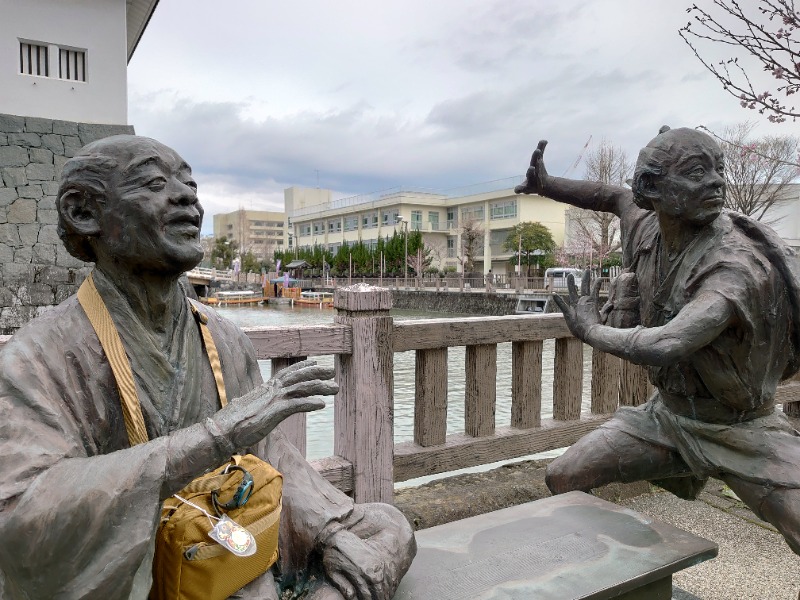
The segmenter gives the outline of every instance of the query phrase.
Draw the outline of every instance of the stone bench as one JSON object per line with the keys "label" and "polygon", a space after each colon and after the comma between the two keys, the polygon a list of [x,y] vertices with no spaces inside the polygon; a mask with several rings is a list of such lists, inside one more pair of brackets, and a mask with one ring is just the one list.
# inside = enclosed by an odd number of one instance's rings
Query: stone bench
{"label": "stone bench", "polygon": [[460,600],[479,599],[572,600],[582,599],[669,600],[672,596],[672,573],[717,556],[718,546],[714,543],[636,512],[580,492],[573,492],[449,523],[417,532],[418,553],[393,600]]}

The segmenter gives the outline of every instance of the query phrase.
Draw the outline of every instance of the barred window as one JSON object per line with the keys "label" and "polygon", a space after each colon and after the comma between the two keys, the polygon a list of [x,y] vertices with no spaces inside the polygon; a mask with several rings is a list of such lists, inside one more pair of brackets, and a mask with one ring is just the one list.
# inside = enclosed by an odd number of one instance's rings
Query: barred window
{"label": "barred window", "polygon": [[20,42],[20,73],[24,74],[49,77],[48,54],[48,46],[29,42]]}
{"label": "barred window", "polygon": [[69,80],[86,82],[86,58],[85,51],[59,48],[59,78]]}

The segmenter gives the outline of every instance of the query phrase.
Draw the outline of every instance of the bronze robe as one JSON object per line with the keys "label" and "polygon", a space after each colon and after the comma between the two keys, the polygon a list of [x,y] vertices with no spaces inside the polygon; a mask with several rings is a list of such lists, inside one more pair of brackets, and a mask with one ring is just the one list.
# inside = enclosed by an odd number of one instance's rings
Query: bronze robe
{"label": "bronze robe", "polygon": [[[171,435],[205,435],[198,424],[220,408],[214,378],[195,321],[184,298],[176,299],[175,332],[166,356],[112,284],[96,271],[95,282],[118,328],[132,365],[150,442],[129,448],[116,384],[108,362],[88,318],[74,296],[19,330],[0,355],[0,598],[100,598],[110,600],[147,597],[151,583],[152,543],[164,490],[176,490],[186,484],[167,472]],[[284,474],[284,508],[281,520],[281,568],[285,574],[306,568],[316,535],[330,522],[345,519],[353,510],[352,500],[326,482],[276,430],[256,450]],[[262,382],[252,343],[239,329],[202,305],[221,358],[228,398],[236,399]]]}

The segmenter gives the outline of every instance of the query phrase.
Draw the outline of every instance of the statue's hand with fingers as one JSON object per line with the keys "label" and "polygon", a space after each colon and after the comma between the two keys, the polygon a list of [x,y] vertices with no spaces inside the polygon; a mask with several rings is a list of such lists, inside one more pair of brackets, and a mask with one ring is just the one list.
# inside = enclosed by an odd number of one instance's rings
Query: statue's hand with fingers
{"label": "statue's hand with fingers", "polygon": [[548,174],[543,161],[543,154],[548,142],[545,140],[541,140],[533,154],[531,159],[529,168],[527,169],[525,182],[515,187],[515,193],[534,194],[542,194],[547,186]]}
{"label": "statue's hand with fingers", "polygon": [[592,285],[592,278],[588,270],[581,280],[581,292],[579,296],[573,274],[568,275],[567,281],[568,285],[568,293],[566,297],[555,294],[552,297],[563,313],[567,324],[572,334],[577,338],[588,343],[589,330],[595,326],[602,325],[599,309],[601,305],[599,295],[601,280],[597,278]]}

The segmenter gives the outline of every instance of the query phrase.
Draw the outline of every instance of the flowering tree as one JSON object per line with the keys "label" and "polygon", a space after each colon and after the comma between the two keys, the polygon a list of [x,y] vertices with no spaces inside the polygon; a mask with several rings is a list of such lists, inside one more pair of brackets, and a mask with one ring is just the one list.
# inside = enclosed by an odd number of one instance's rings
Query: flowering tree
{"label": "flowering tree", "polygon": [[[795,120],[800,114],[788,98],[800,90],[800,56],[798,52],[797,30],[800,25],[800,15],[795,11],[794,0],[752,0],[741,3],[735,0],[712,0],[694,4],[686,10],[693,18],[678,32],[699,60],[722,84],[725,90],[739,99],[741,106],[765,114],[770,122],[784,122],[787,117]],[[724,46],[730,51],[730,56],[718,61],[705,59],[698,48],[708,41],[717,47]],[[751,76],[753,68],[759,68],[776,80],[773,86],[756,85]]]}

